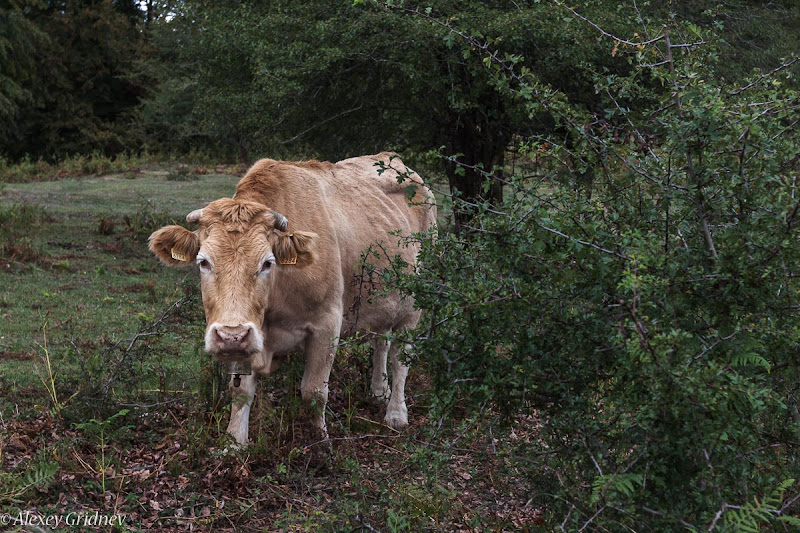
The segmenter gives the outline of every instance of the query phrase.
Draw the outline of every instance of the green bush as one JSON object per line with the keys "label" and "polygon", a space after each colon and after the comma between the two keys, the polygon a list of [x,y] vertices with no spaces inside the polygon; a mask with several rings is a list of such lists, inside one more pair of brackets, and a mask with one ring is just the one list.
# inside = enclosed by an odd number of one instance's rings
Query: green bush
{"label": "green bush", "polygon": [[[778,530],[797,524],[793,503],[800,472],[796,459],[800,430],[797,396],[800,379],[798,349],[800,192],[797,182],[800,141],[795,125],[799,100],[796,81],[781,68],[735,88],[715,79],[713,46],[691,47],[691,54],[663,39],[627,48],[635,68],[629,78],[596,75],[595,86],[609,97],[605,116],[592,115],[558,103],[537,101],[525,78],[503,68],[490,69],[513,97],[527,99],[531,113],[546,111],[562,125],[562,137],[532,137],[522,144],[526,161],[507,182],[504,204],[472,206],[475,215],[459,235],[420,236],[423,245],[419,275],[392,275],[393,286],[415,295],[417,304],[427,312],[416,341],[416,355],[428,368],[433,379],[436,416],[497,416],[498,449],[515,467],[528,472],[531,503],[544,509],[550,526],[567,530],[654,531],[681,530]],[[500,427],[517,428],[541,422],[532,439],[501,438]],[[684,30],[682,43],[713,40],[690,26]],[[628,103],[648,101],[653,105],[633,109]],[[667,90],[652,91],[653,81]]]}
{"label": "green bush", "polygon": [[16,203],[6,206],[0,206],[0,240],[5,240],[23,231],[40,226],[43,222],[50,221],[50,217],[44,209],[38,206],[27,204]]}
{"label": "green bush", "polygon": [[138,210],[131,215],[125,215],[123,219],[126,227],[132,239],[145,242],[150,235],[156,230],[163,226],[176,223],[173,217],[164,209],[159,209],[154,201],[150,199],[143,199]]}
{"label": "green bush", "polygon": [[32,229],[41,227],[42,223],[51,220],[49,214],[41,207],[28,204],[15,203],[8,206],[0,206],[0,258],[20,262],[34,262],[43,260],[43,254],[38,244],[25,235],[29,234]]}

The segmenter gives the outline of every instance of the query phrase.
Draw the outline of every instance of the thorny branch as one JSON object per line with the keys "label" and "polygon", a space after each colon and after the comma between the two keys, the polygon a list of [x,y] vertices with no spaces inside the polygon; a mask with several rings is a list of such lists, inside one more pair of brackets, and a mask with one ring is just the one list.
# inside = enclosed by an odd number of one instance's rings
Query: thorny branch
{"label": "thorny branch", "polygon": [[759,76],[759,78],[744,86],[728,94],[737,95],[753,87],[758,85],[766,79],[771,77],[780,72],[790,67],[800,60],[800,57],[795,57],[786,61],[777,67],[766,73]]}
{"label": "thorny branch", "polygon": [[113,370],[101,388],[101,392],[104,398],[107,394],[111,385],[117,378],[121,372],[125,364],[132,355],[134,346],[141,340],[149,337],[163,335],[160,327],[171,315],[175,311],[191,300],[193,296],[187,295],[174,302],[170,305],[162,312],[161,316],[145,327],[139,330],[132,338],[119,340],[106,348],[105,353],[110,354],[117,350],[127,342],[127,346],[122,351],[116,358],[116,363]]}
{"label": "thorny branch", "polygon": [[[571,12],[574,16],[587,23],[605,36],[619,43],[635,47],[645,46],[667,39],[666,32],[658,36],[645,41],[635,42],[618,37],[608,32],[588,18],[580,14],[574,9],[566,5],[560,1],[556,1],[557,5],[561,6]],[[672,44],[667,41],[667,48],[686,48],[704,45],[708,41],[701,41],[690,43]]]}

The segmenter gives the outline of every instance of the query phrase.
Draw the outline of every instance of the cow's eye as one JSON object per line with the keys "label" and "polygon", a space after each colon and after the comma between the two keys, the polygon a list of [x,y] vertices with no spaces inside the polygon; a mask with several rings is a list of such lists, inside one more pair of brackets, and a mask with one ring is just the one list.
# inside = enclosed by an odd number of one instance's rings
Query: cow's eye
{"label": "cow's eye", "polygon": [[203,272],[210,272],[211,268],[210,262],[207,259],[203,258],[198,258],[197,263],[202,273]]}
{"label": "cow's eye", "polygon": [[273,258],[269,258],[265,260],[262,263],[259,273],[267,273],[270,271],[273,264]]}

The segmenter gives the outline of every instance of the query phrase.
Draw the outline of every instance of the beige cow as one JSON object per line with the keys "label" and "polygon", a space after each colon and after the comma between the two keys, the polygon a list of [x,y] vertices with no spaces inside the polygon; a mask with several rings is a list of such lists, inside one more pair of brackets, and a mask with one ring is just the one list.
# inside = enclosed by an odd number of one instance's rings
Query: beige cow
{"label": "beige cow", "polygon": [[[408,369],[399,358],[397,342],[386,342],[388,332],[399,334],[416,325],[420,314],[409,297],[381,294],[380,275],[365,278],[362,257],[365,250],[377,251],[378,258],[369,255],[368,261],[380,268],[388,264],[385,258],[399,256],[410,265],[415,265],[419,245],[397,236],[426,231],[435,225],[436,211],[432,195],[416,173],[408,171],[396,154],[384,153],[336,162],[282,162],[266,159],[258,161],[238,183],[234,197],[217,200],[187,216],[187,222],[199,225],[194,232],[179,226],[167,226],[150,235],[150,249],[168,266],[198,265],[206,320],[205,349],[224,363],[248,361],[254,373],[266,376],[277,369],[289,351],[302,350],[306,356],[300,394],[307,405],[315,404],[313,423],[321,437],[327,436],[324,413],[328,395],[328,382],[339,339],[358,334],[370,339],[373,346],[372,394],[388,403],[384,422],[397,429],[408,426],[404,389]],[[254,374],[231,378],[230,389],[234,401],[228,430],[239,444],[247,443],[250,407],[256,390]],[[391,362],[392,385],[390,391],[387,375],[387,355]],[[391,169],[380,173],[379,160]],[[398,172],[407,177],[398,184]]]}

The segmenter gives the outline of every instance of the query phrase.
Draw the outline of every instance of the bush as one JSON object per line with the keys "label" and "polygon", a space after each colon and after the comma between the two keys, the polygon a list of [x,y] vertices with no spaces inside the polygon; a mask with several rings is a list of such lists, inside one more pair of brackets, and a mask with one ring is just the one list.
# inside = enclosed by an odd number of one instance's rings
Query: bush
{"label": "bush", "polygon": [[42,253],[38,246],[22,234],[29,233],[32,228],[37,228],[44,222],[51,220],[49,215],[43,208],[27,204],[15,203],[6,207],[0,206],[0,257],[11,261],[26,262],[34,262],[42,260]]}
{"label": "bush", "polygon": [[36,181],[47,181],[68,178],[77,178],[88,175],[99,175],[113,173],[137,173],[142,165],[154,163],[158,157],[145,152],[134,154],[121,153],[111,158],[98,151],[94,151],[91,155],[83,155],[79,154],[64,158],[55,163],[50,163],[41,159],[34,161],[27,157],[14,163],[0,157],[0,183],[18,183]]}
{"label": "bush", "polygon": [[[548,110],[571,138],[528,138],[521,149],[527,160],[518,177],[508,178],[504,205],[471,207],[475,215],[459,235],[424,236],[419,275],[393,275],[393,286],[411,294],[427,313],[416,343],[417,355],[433,376],[437,416],[489,413],[500,423],[540,419],[542,426],[533,439],[502,439],[499,448],[516,468],[529,472],[531,501],[545,509],[551,526],[575,530],[732,530],[738,527],[781,529],[799,523],[790,516],[800,474],[797,461],[800,328],[797,324],[800,203],[796,174],[800,145],[794,123],[799,102],[795,79],[778,81],[781,68],[737,88],[713,80],[713,50],[696,50],[673,59],[679,50],[664,39],[630,48],[632,64],[661,63],[637,69],[628,78],[597,76],[596,87],[610,97],[605,116],[591,115],[554,102],[536,102],[524,79],[499,68],[493,74],[518,98],[528,99],[531,113]],[[670,89],[662,94],[645,88],[644,77]],[[708,40],[689,27],[686,41]],[[631,109],[633,101],[652,101],[650,108]]]}
{"label": "bush", "polygon": [[166,177],[166,181],[193,181],[198,179],[199,177],[197,173],[193,173],[189,166],[184,164],[179,164],[172,167]]}
{"label": "bush", "polygon": [[158,209],[155,201],[148,199],[143,199],[138,210],[133,214],[124,216],[124,222],[132,239],[145,242],[150,235],[156,230],[165,225],[174,224],[176,220],[164,209]]}

